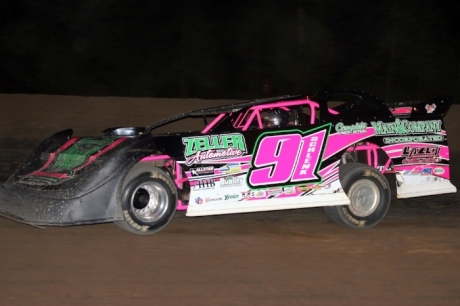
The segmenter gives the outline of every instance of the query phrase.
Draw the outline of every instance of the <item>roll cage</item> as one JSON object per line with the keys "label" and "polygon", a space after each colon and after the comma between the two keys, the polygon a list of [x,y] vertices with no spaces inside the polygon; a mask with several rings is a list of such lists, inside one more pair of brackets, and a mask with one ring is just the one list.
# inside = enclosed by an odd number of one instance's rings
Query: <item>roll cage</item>
{"label": "roll cage", "polygon": [[[237,112],[223,113],[219,115],[209,124],[202,130],[202,133],[207,133],[211,131],[221,123],[227,120],[230,120],[231,125],[234,129],[244,131],[251,129],[262,129],[266,128],[262,118],[263,118],[262,114],[267,111],[281,109],[289,114],[289,119],[286,125],[281,128],[291,127],[308,124],[313,125],[319,123],[320,111],[320,104],[312,100],[307,95],[306,99],[301,100],[285,101],[256,105],[238,110]],[[333,115],[337,115],[340,113],[328,107],[329,114]]]}

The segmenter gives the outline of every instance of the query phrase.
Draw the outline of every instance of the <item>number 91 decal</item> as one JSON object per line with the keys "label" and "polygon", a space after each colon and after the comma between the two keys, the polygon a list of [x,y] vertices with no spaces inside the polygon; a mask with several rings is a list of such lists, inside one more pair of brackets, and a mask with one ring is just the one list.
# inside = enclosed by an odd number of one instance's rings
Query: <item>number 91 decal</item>
{"label": "number 91 decal", "polygon": [[258,188],[284,185],[290,183],[320,182],[322,179],[318,172],[321,164],[325,146],[331,128],[331,124],[327,124],[314,129],[303,132],[296,130],[292,130],[280,132],[268,132],[263,134],[257,139],[250,168],[248,172],[247,181],[248,185],[252,188]]}

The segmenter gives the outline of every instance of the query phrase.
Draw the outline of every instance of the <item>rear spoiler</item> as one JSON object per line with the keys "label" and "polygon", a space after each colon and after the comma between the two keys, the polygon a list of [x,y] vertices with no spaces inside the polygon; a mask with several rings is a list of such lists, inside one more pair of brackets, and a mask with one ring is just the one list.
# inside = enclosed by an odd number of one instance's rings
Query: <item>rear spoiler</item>
{"label": "rear spoiler", "polygon": [[438,97],[433,99],[421,101],[390,102],[385,103],[389,109],[396,118],[409,118],[430,117],[434,116],[443,117],[446,115],[451,106],[453,102],[454,98],[453,96],[446,96],[444,97]]}

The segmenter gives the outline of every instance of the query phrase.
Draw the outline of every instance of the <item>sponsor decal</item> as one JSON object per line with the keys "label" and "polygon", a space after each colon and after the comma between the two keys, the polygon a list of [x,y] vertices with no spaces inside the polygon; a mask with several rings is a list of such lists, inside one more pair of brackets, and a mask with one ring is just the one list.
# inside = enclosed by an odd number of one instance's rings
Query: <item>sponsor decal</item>
{"label": "sponsor decal", "polygon": [[363,133],[367,132],[366,131],[367,123],[363,122],[358,123],[351,125],[346,125],[340,122],[336,124],[335,129],[337,133],[344,134]]}
{"label": "sponsor decal", "polygon": [[241,198],[243,199],[247,199],[251,198],[252,192],[250,191],[243,191],[245,192],[241,192]]}
{"label": "sponsor decal", "polygon": [[397,116],[398,115],[410,115],[412,112],[412,107],[408,106],[410,107],[404,107],[390,108],[390,112],[391,111],[393,115]]}
{"label": "sponsor decal", "polygon": [[437,146],[419,147],[415,147],[407,146],[403,148],[402,155],[403,157],[407,157],[401,163],[430,163],[442,161],[439,155],[441,147]]}
{"label": "sponsor decal", "polygon": [[282,188],[285,195],[286,194],[295,194],[296,192],[296,190],[294,186],[289,186],[291,187],[284,187]]}
{"label": "sponsor decal", "polygon": [[430,106],[430,104],[426,104],[425,108],[428,114],[432,113],[434,112],[436,108],[436,104],[432,103]]}
{"label": "sponsor decal", "polygon": [[376,135],[406,135],[413,134],[434,133],[438,133],[442,132],[441,126],[442,124],[441,120],[416,121],[412,121],[396,119],[394,122],[385,123],[381,121],[376,122],[372,121],[371,124],[374,128]]}
{"label": "sponsor decal", "polygon": [[203,203],[203,199],[201,197],[197,197],[196,199],[195,197],[195,203],[198,204],[202,204]]}
{"label": "sponsor decal", "polygon": [[283,189],[281,188],[275,188],[267,190],[268,196],[276,196],[282,193],[283,193]]}
{"label": "sponsor decal", "polygon": [[243,170],[240,163],[231,163],[229,164],[228,164],[219,168],[219,169],[221,172],[226,174],[237,173]]}
{"label": "sponsor decal", "polygon": [[186,165],[199,164],[203,162],[238,157],[244,155],[247,151],[245,140],[242,134],[236,133],[230,134],[213,135],[203,136],[185,137],[181,139],[185,146],[184,157],[185,157]]}
{"label": "sponsor decal", "polygon": [[418,158],[420,157],[414,158],[407,158],[402,161],[403,164],[415,164],[413,163],[425,164],[440,163],[442,160],[442,158],[438,156],[431,158]]}
{"label": "sponsor decal", "polygon": [[194,190],[214,189],[215,187],[215,181],[211,179],[209,180],[202,180],[196,181],[196,183],[194,186]]}
{"label": "sponsor decal", "polygon": [[219,182],[220,182],[220,187],[226,187],[241,186],[243,182],[243,179],[238,177],[228,176],[230,177],[221,178]]}
{"label": "sponsor decal", "polygon": [[315,191],[321,190],[323,187],[321,184],[319,184],[314,186],[311,188]]}
{"label": "sponsor decal", "polygon": [[438,146],[419,147],[415,147],[407,146],[403,148],[402,156],[409,157],[407,158],[414,157],[429,157],[438,156],[440,151],[440,147]]}
{"label": "sponsor decal", "polygon": [[410,170],[403,170],[405,171],[401,174],[405,176],[408,175],[420,175],[420,170],[418,169],[414,169]]}
{"label": "sponsor decal", "polygon": [[420,173],[420,175],[431,175],[432,173],[432,168],[423,168]]}
{"label": "sponsor decal", "polygon": [[437,175],[445,174],[443,173],[445,172],[444,168],[441,167],[437,167],[433,169],[433,173]]}
{"label": "sponsor decal", "polygon": [[444,141],[444,136],[442,135],[426,135],[424,136],[412,136],[392,137],[387,137],[383,138],[383,142],[386,144],[392,144],[410,142],[440,142]]}
{"label": "sponsor decal", "polygon": [[222,197],[213,198],[209,197],[207,197],[206,199],[205,197],[205,202],[210,202],[221,201],[223,200]]}
{"label": "sponsor decal", "polygon": [[239,199],[240,197],[240,195],[238,194],[228,194],[230,195],[226,195],[224,196],[224,200],[227,200],[225,201],[230,200]]}
{"label": "sponsor decal", "polygon": [[297,186],[297,190],[300,192],[307,192],[311,190],[312,189],[311,187],[307,185],[302,185],[304,186]]}
{"label": "sponsor decal", "polygon": [[266,196],[266,191],[264,190],[255,190],[251,192],[251,197],[258,198],[265,198]]}
{"label": "sponsor decal", "polygon": [[435,157],[433,158],[407,158],[403,160],[402,161],[403,164],[420,163],[439,163],[442,159],[439,157]]}
{"label": "sponsor decal", "polygon": [[214,167],[212,166],[208,166],[204,167],[190,168],[190,172],[192,177],[194,177],[204,175],[214,174]]}
{"label": "sponsor decal", "polygon": [[377,168],[380,172],[385,171],[390,171],[392,170],[391,165],[386,168],[388,169],[384,169],[384,166],[378,166]]}

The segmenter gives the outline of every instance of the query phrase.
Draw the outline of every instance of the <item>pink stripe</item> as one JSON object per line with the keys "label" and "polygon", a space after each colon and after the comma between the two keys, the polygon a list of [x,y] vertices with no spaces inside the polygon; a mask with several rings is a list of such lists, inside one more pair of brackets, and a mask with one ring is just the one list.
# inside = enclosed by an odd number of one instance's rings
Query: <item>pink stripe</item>
{"label": "pink stripe", "polygon": [[336,161],[330,165],[320,170],[319,173],[322,176],[320,177],[326,178],[331,175],[338,172],[339,169],[337,167],[340,161]]}
{"label": "pink stripe", "polygon": [[337,172],[336,174],[330,177],[322,182],[324,184],[328,184],[333,182],[339,179],[339,175]]}
{"label": "pink stripe", "polygon": [[[249,117],[246,123],[243,127],[242,130],[245,131],[247,130],[254,119],[254,117],[256,117],[259,113],[255,111],[249,116]],[[259,128],[263,128],[261,126],[260,116],[259,114],[258,120],[259,124]]]}
{"label": "pink stripe", "polygon": [[390,109],[393,115],[411,114],[412,112],[412,107],[396,107],[398,108]]}
{"label": "pink stripe", "polygon": [[50,153],[50,155],[47,161],[43,167],[42,167],[38,170],[26,175],[26,177],[33,176],[33,175],[37,175],[37,173],[40,173],[50,165],[54,159],[54,157],[57,155],[54,153]]}
{"label": "pink stripe", "polygon": [[323,161],[334,155],[340,151],[346,149],[351,145],[357,142],[361,141],[374,135],[374,128],[368,127],[365,133],[347,134],[338,134],[340,133],[330,134],[325,151]]}
{"label": "pink stripe", "polygon": [[62,178],[66,178],[68,177],[67,174],[59,173],[52,173],[39,171],[35,171],[32,176],[42,176],[49,177]]}
{"label": "pink stripe", "polygon": [[227,113],[223,113],[219,115],[206,127],[205,128],[201,133],[203,134],[206,133],[218,123],[226,114]]}
{"label": "pink stripe", "polygon": [[243,163],[249,163],[251,160],[252,156],[242,156],[242,157],[227,159],[214,160],[207,162],[203,162],[202,164],[219,164],[236,163],[238,162]]}
{"label": "pink stripe", "polygon": [[140,160],[141,162],[152,161],[162,160],[166,159],[170,159],[170,156],[166,155],[157,155],[155,156],[149,156],[145,157]]}
{"label": "pink stripe", "polygon": [[57,150],[59,151],[63,151],[69,147],[74,143],[82,137],[74,137],[69,140]]}
{"label": "pink stripe", "polygon": [[[56,153],[50,153],[50,156],[45,164],[38,170],[26,175],[26,177],[35,176],[43,176],[60,178],[64,178],[68,177],[67,174],[58,173],[44,172],[45,169],[50,166],[56,155]],[[123,141],[128,138],[120,138],[109,146],[97,153],[91,156],[88,162],[81,166],[75,169],[74,171],[77,171],[87,166],[93,162],[97,157],[103,154],[109,150],[113,148]],[[81,137],[75,137],[71,139],[57,150],[62,151],[69,147]]]}
{"label": "pink stripe", "polygon": [[448,146],[432,144],[433,143],[405,143],[403,144],[399,144],[391,145],[383,147],[382,148],[388,155],[390,158],[394,158],[401,157],[404,147],[425,147],[436,146],[441,147],[440,154],[441,157],[446,160],[450,160],[450,155]]}
{"label": "pink stripe", "polygon": [[240,117],[242,118],[238,117],[240,119],[238,119],[236,123],[235,121],[234,127],[240,128],[241,126],[242,128],[242,124],[244,120],[244,118],[249,114],[247,113],[251,113],[249,112],[252,110],[248,109],[243,116]]}
{"label": "pink stripe", "polygon": [[241,117],[242,115],[243,117],[243,113],[240,113],[237,118],[232,121],[233,125],[233,127],[236,127]]}

